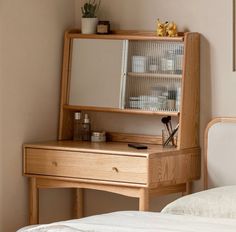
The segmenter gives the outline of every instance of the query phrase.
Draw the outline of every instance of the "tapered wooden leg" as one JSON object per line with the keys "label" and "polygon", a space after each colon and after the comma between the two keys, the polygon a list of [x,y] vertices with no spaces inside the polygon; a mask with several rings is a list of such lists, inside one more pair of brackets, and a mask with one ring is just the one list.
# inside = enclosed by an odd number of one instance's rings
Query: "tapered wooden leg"
{"label": "tapered wooden leg", "polygon": [[186,185],[186,194],[188,195],[192,193],[192,182],[187,182]]}
{"label": "tapered wooden leg", "polygon": [[82,218],[84,215],[84,189],[80,188],[77,188],[76,190],[75,205],[75,218],[80,219],[78,218]]}
{"label": "tapered wooden leg", "polygon": [[139,211],[149,211],[149,193],[148,189],[144,188],[141,188],[140,190],[139,205]]}
{"label": "tapered wooden leg", "polygon": [[31,225],[40,223],[39,222],[39,204],[38,191],[36,181],[37,181],[36,178],[30,178],[29,181],[29,224]]}
{"label": "tapered wooden leg", "polygon": [[184,192],[183,191],[182,196],[188,195],[192,193],[192,183],[191,182],[187,182],[186,185],[186,192]]}

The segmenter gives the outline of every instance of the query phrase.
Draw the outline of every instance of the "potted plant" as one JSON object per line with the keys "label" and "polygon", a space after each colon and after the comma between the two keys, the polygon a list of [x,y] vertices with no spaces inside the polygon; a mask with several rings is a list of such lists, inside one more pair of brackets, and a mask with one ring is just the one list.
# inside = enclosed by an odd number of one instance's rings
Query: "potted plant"
{"label": "potted plant", "polygon": [[82,12],[82,17],[81,28],[82,34],[92,34],[96,33],[96,27],[98,22],[97,13],[99,9],[101,1],[102,0],[87,0],[81,8]]}

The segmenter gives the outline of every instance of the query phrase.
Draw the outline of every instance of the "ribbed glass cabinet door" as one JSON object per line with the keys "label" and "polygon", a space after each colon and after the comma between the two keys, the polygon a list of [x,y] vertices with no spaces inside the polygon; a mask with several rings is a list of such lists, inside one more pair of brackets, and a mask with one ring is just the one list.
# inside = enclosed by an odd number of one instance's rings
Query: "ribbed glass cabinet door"
{"label": "ribbed glass cabinet door", "polygon": [[169,111],[174,112],[179,111],[181,102],[181,91],[183,67],[184,51],[184,46],[183,42],[155,41],[129,41],[127,71],[125,92],[124,96],[124,108],[154,111]]}

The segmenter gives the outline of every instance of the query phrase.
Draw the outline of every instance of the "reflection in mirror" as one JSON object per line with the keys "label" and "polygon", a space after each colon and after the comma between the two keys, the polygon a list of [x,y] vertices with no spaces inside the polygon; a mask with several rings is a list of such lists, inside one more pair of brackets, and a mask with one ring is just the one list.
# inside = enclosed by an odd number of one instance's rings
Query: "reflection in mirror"
{"label": "reflection in mirror", "polygon": [[121,107],[121,99],[122,79],[125,67],[123,65],[123,53],[125,45],[125,42],[121,40],[75,39],[74,38],[71,59],[71,75],[69,104],[72,105],[84,106],[105,107],[117,108]]}

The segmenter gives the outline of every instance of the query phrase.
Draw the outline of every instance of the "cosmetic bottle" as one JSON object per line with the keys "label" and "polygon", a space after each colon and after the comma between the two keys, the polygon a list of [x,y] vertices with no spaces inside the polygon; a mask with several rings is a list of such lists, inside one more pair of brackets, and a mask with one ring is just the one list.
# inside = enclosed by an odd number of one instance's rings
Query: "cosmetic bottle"
{"label": "cosmetic bottle", "polygon": [[73,135],[73,140],[76,141],[81,141],[82,139],[82,129],[81,114],[80,112],[76,112],[74,115],[74,120]]}
{"label": "cosmetic bottle", "polygon": [[84,119],[82,125],[82,140],[85,141],[90,141],[91,139],[91,125],[90,120],[87,113],[86,115],[85,113]]}

